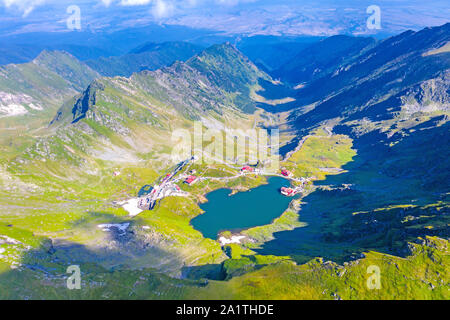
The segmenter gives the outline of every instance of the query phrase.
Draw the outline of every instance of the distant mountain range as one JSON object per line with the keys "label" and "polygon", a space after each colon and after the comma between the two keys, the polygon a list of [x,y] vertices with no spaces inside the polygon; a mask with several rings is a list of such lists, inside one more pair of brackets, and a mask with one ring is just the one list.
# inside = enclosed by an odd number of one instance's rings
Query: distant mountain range
{"label": "distant mountain range", "polygon": [[[203,116],[208,116],[211,111],[220,116],[227,110],[231,111],[235,108],[244,111],[253,111],[256,105],[250,98],[250,92],[251,86],[256,85],[259,79],[270,79],[267,75],[260,71],[244,56],[230,44],[212,46],[184,62],[178,61],[170,66],[154,71],[145,71],[134,73],[131,77],[122,79],[117,77],[98,79],[88,87],[78,99],[70,112],[73,116],[70,121],[75,122],[86,117],[88,113],[102,114],[99,108],[96,112],[92,108],[98,108],[100,95],[104,101],[120,99],[135,91],[134,97],[137,103],[140,99],[138,92],[142,92],[141,102],[142,106],[148,105],[146,96],[149,95],[158,100],[158,105],[165,105],[172,108],[188,119],[199,119]],[[57,119],[68,117],[63,114],[65,107],[58,114]],[[149,107],[157,102],[155,101],[150,103]]]}
{"label": "distant mountain range", "polygon": [[[231,44],[212,46],[184,62],[178,61],[170,66],[154,71],[147,70],[135,73],[128,78],[122,77],[101,77],[92,82],[81,94],[66,102],[60,109],[51,123],[50,129],[55,131],[54,136],[45,144],[49,144],[48,150],[60,150],[56,154],[47,156],[65,161],[74,157],[74,153],[69,152],[60,146],[62,140],[53,138],[64,136],[65,144],[69,144],[72,150],[77,150],[80,143],[84,146],[83,151],[75,158],[91,157],[90,152],[98,153],[99,149],[121,148],[137,157],[136,153],[160,143],[167,145],[171,133],[169,129],[177,124],[186,127],[192,120],[201,120],[213,126],[242,117],[246,113],[252,113],[258,104],[251,99],[251,92],[260,80],[270,80],[269,76],[261,71]],[[145,148],[129,141],[130,137],[139,140],[143,140],[142,133],[151,130],[144,141]],[[90,132],[89,137],[83,135],[87,132]],[[120,157],[120,153],[113,157]]]}
{"label": "distant mountain range", "polygon": [[372,38],[355,37],[345,36],[342,35],[330,37],[308,46],[284,64],[280,66],[278,70],[274,71],[273,75],[293,84],[294,86],[314,80],[336,70],[340,66],[346,63],[348,59],[354,59],[359,56],[362,51],[371,47],[375,46],[376,41]]}
{"label": "distant mountain range", "polygon": [[86,64],[98,72],[103,76],[122,76],[129,77],[132,73],[146,70],[155,70],[171,64],[177,61],[184,61],[197,54],[204,48],[199,46],[185,42],[167,42],[165,43],[146,43],[134,49],[127,54],[120,56],[106,57],[102,57],[98,59],[85,61]]}
{"label": "distant mountain range", "polygon": [[297,91],[298,102],[305,104],[315,103],[314,109],[306,113],[298,115],[296,119],[298,127],[309,127],[314,123],[336,117],[352,115],[352,119],[368,116],[374,119],[394,116],[407,101],[413,104],[414,99],[419,96],[428,97],[430,101],[422,101],[424,106],[438,102],[438,108],[448,110],[448,99],[443,97],[448,94],[446,87],[450,65],[450,57],[448,44],[450,40],[450,22],[440,27],[428,28],[418,32],[409,31],[383,41],[364,50],[342,55],[348,61],[335,66],[327,73],[319,77]]}
{"label": "distant mountain range", "polygon": [[129,76],[135,72],[146,70],[155,70],[172,64],[176,61],[184,61],[201,51],[201,47],[183,42],[169,42],[160,44],[148,43],[135,49],[131,52],[122,56],[103,58],[82,62],[67,52],[45,50],[29,63],[21,64],[11,64],[0,67],[0,72],[2,76],[0,80],[0,116],[27,114],[29,112],[35,113],[48,108],[55,110],[55,106],[59,106],[67,99],[84,90],[93,80],[102,76]]}

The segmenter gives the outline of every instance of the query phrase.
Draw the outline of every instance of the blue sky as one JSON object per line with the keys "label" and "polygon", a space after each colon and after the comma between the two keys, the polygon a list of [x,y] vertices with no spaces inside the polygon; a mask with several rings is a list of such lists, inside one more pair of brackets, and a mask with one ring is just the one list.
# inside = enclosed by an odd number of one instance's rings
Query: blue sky
{"label": "blue sky", "polygon": [[449,1],[437,0],[430,1],[408,0],[342,0],[338,1],[322,0],[316,1],[294,0],[77,0],[0,0],[1,29],[17,32],[44,31],[58,32],[66,31],[67,7],[74,4],[80,7],[83,27],[92,30],[118,29],[155,23],[188,26],[194,28],[205,28],[231,34],[288,34],[329,35],[341,33],[356,34],[374,33],[366,28],[367,15],[366,10],[369,5],[376,4],[381,8],[383,32],[397,33],[407,29],[418,29],[428,26],[439,25],[449,21],[450,13]]}

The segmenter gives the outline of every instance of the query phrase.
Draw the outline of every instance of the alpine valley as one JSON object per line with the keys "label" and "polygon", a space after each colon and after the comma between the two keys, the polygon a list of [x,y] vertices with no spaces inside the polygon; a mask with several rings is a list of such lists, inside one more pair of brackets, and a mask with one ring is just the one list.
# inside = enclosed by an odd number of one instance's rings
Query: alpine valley
{"label": "alpine valley", "polygon": [[[382,39],[349,35],[292,38],[260,36],[220,41],[212,45],[202,41],[144,42],[126,54],[78,59],[71,51],[45,50],[27,63],[0,65],[0,299],[441,299],[450,300],[450,134],[450,23],[417,31],[407,31]],[[180,142],[172,137],[177,128],[195,134],[199,123],[204,135],[202,158],[214,158],[211,131],[239,140],[238,133],[248,130],[279,129],[280,151],[274,155],[279,162],[279,170],[269,171],[267,162],[251,160],[254,144],[244,142],[247,158],[226,157],[215,162],[201,161],[196,155],[174,162],[173,151]],[[81,271],[80,290],[67,290],[68,267],[76,265]],[[378,270],[380,278],[371,286],[372,270]],[[151,208],[143,208],[141,201],[152,200]]]}

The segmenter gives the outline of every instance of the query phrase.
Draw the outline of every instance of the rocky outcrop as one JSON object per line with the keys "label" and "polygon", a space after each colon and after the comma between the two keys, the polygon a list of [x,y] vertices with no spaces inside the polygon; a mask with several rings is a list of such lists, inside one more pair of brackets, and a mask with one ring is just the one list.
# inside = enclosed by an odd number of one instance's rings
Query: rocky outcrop
{"label": "rocky outcrop", "polygon": [[75,123],[84,118],[85,118],[86,114],[91,106],[95,105],[96,99],[97,90],[104,90],[104,85],[97,81],[95,81],[89,85],[87,89],[85,90],[81,96],[76,102],[72,110],[73,118],[72,124]]}

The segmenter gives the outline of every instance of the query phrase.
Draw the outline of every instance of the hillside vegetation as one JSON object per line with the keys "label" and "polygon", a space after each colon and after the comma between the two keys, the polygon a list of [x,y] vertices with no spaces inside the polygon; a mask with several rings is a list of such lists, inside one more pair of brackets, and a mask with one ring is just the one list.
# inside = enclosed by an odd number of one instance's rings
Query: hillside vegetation
{"label": "hillside vegetation", "polygon": [[[309,57],[302,62],[298,56],[279,70],[284,83],[275,81],[229,43],[216,45],[187,58],[196,48],[189,49],[184,60],[159,68],[148,65],[142,71],[140,60],[100,59],[95,71],[64,53],[44,52],[33,63],[1,67],[0,91],[31,97],[29,102],[21,102],[30,115],[36,114],[30,103],[48,104],[47,128],[0,139],[0,299],[413,299],[449,299],[449,146],[449,54],[446,48],[450,33],[448,25],[407,33],[378,42],[363,38],[335,37],[314,43],[301,51]],[[226,244],[205,237],[191,225],[191,220],[203,213],[199,205],[210,191],[227,188],[231,194],[247,191],[266,183],[268,175],[281,175],[281,170],[267,174],[264,163],[251,164],[259,171],[240,174],[242,166],[236,159],[225,159],[213,164],[191,161],[181,174],[194,174],[200,178],[196,184],[188,185],[177,179],[180,194],[159,200],[153,209],[132,217],[123,205],[163,179],[177,168],[171,152],[178,141],[172,139],[172,131],[181,128],[192,134],[195,122],[200,120],[202,129],[222,130],[234,134],[233,129],[280,128],[280,141],[294,146],[280,161],[280,166],[293,174],[286,183],[301,190],[283,214],[268,224],[244,230],[225,230],[218,235],[228,239],[238,235],[245,239],[237,243]],[[71,291],[66,288],[67,266],[78,264],[82,271],[82,289]],[[29,125],[28,118],[6,117],[2,130],[20,132],[17,123]],[[166,48],[145,44],[130,55],[157,55]],[[379,270],[377,289],[373,287],[373,270]],[[302,79],[287,80],[297,69]],[[122,74],[102,77],[106,69]],[[201,147],[209,146],[213,140],[201,141]]]}

